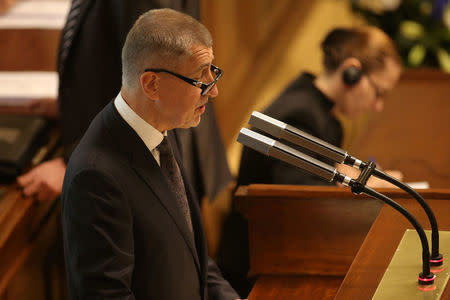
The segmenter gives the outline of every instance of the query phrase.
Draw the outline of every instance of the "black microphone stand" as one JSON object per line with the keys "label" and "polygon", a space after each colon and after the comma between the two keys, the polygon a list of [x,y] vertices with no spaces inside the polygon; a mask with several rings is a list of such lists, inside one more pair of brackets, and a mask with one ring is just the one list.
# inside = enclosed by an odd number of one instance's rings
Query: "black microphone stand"
{"label": "black microphone stand", "polygon": [[[432,232],[431,239],[431,249],[430,266],[438,266],[442,265],[444,260],[443,255],[439,253],[439,232],[437,222],[434,214],[428,204],[423,197],[408,185],[400,181],[378,169],[374,168],[371,172],[372,175],[379,178],[384,180],[400,188],[405,191],[418,201],[418,202],[424,210],[429,220]],[[359,160],[349,155],[348,155],[343,163],[354,167],[354,162]],[[368,168],[370,163],[361,162],[359,166],[361,170]]]}
{"label": "black microphone stand", "polygon": [[[399,204],[385,195],[378,192],[367,186],[366,183],[375,170],[375,165],[373,162],[369,162],[363,167],[360,175],[356,180],[352,179],[348,183],[348,185],[351,189],[353,193],[358,194],[364,193],[365,194],[371,196],[384,202],[398,211],[409,220],[417,232],[421,241],[422,247],[422,271],[418,277],[418,283],[422,285],[430,285],[434,283],[435,275],[430,270],[430,254],[428,240],[422,227],[409,211]],[[335,178],[339,181],[340,181],[340,178]]]}
{"label": "black microphone stand", "polygon": [[334,168],[303,153],[279,142],[245,128],[242,128],[238,137],[237,141],[248,147],[267,155],[275,158],[319,176],[331,182],[338,182],[350,187],[353,193],[357,194],[364,193],[382,201],[389,205],[404,215],[417,231],[422,245],[422,271],[419,275],[418,279],[418,283],[422,285],[430,285],[434,283],[435,276],[430,270],[430,254],[429,245],[424,230],[416,219],[402,206],[388,197],[366,186],[367,181],[374,172],[376,168],[374,162],[364,163],[352,157],[355,162],[350,165],[362,168],[361,175],[355,180],[339,172]]}

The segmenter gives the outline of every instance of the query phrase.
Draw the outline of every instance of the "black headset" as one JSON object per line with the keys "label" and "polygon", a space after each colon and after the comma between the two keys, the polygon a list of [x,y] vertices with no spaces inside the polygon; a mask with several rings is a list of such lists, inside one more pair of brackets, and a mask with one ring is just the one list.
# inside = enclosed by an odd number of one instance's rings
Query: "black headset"
{"label": "black headset", "polygon": [[359,81],[361,78],[363,73],[362,69],[359,68],[354,66],[351,66],[343,71],[343,79],[344,83],[350,86],[352,86],[359,82]]}

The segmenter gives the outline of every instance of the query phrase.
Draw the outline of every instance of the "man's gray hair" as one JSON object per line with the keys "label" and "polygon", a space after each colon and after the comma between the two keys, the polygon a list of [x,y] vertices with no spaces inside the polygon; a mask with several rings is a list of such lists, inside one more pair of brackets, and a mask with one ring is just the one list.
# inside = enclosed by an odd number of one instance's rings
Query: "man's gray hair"
{"label": "man's gray hair", "polygon": [[170,9],[155,9],[147,12],[140,16],[131,29],[127,36],[122,52],[122,85],[129,87],[134,87],[139,81],[140,76],[146,68],[175,68],[185,59],[189,57],[193,46],[202,45],[208,47],[212,47],[212,39],[211,35],[204,25],[190,16],[180,12]]}

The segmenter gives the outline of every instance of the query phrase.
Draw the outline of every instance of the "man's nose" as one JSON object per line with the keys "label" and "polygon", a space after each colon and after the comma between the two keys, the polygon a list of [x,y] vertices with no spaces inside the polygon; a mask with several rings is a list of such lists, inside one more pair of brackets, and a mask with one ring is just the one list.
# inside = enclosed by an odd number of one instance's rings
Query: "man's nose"
{"label": "man's nose", "polygon": [[207,95],[210,98],[214,98],[218,96],[218,88],[216,83],[208,92]]}

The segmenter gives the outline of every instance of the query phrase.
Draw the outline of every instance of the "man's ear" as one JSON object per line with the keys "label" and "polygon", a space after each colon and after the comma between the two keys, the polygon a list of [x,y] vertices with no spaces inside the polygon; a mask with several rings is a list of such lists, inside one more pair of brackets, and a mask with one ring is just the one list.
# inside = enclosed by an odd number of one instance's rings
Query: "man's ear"
{"label": "man's ear", "polygon": [[159,98],[159,76],[154,72],[144,72],[140,77],[140,86],[142,91],[147,97],[148,98],[154,100],[158,100]]}

